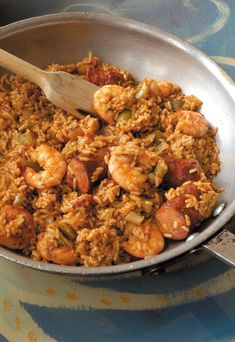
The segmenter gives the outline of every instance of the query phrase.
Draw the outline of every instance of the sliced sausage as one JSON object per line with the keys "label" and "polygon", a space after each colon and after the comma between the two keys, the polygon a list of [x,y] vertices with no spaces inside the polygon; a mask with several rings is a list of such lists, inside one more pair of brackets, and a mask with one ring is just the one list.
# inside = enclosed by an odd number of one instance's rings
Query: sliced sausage
{"label": "sliced sausage", "polygon": [[91,190],[93,182],[92,181],[92,176],[94,172],[98,167],[102,167],[103,171],[98,176],[97,180],[100,180],[106,176],[107,172],[107,166],[105,163],[104,158],[109,152],[108,148],[103,148],[98,151],[93,156],[89,156],[89,160],[82,160],[82,156],[79,156],[71,160],[68,164],[67,180],[67,184],[72,187],[75,185],[73,180],[75,177],[76,183],[76,189],[83,193],[87,193]]}
{"label": "sliced sausage", "polygon": [[[198,211],[194,207],[187,208],[185,202],[187,199],[187,194],[193,195],[197,199],[199,199],[201,191],[192,183],[191,183],[184,187],[184,193],[181,195],[165,202],[160,209],[156,211],[155,217],[158,223],[159,228],[165,237],[175,240],[181,240],[186,238],[189,234],[189,230],[194,227],[202,221],[202,219]],[[190,220],[190,225],[187,224],[186,218],[186,214]]]}
{"label": "sliced sausage", "polygon": [[165,176],[164,175],[163,185],[166,189],[171,187],[175,188],[180,186],[187,181],[191,180],[192,181],[196,181],[200,179],[200,175],[203,171],[198,161],[194,159],[180,159],[172,157],[167,157],[164,159],[168,167],[168,170]]}
{"label": "sliced sausage", "polygon": [[112,84],[116,84],[121,85],[125,82],[123,75],[117,71],[110,69],[90,68],[89,68],[86,73],[84,77],[86,80],[98,86],[102,86]]}

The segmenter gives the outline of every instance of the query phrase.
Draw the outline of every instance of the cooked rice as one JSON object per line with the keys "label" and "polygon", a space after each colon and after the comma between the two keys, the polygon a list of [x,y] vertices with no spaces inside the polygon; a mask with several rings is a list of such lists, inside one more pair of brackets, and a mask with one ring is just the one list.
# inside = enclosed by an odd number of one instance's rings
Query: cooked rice
{"label": "cooked rice", "polygon": [[[37,86],[17,76],[4,74],[0,80],[0,208],[10,205],[20,206],[32,214],[37,236],[42,232],[47,232],[47,237],[52,249],[62,245],[73,249],[79,260],[78,265],[92,266],[109,265],[128,262],[134,258],[124,251],[122,246],[128,231],[125,226],[132,220],[140,220],[141,224],[154,219],[155,210],[160,208],[163,202],[180,196],[188,182],[177,188],[172,188],[166,191],[160,186],[159,191],[155,186],[154,166],[153,161],[164,156],[198,160],[203,170],[200,180],[194,183],[201,193],[199,199],[190,194],[186,194],[186,208],[194,208],[204,219],[210,216],[218,197],[218,191],[211,182],[220,169],[219,150],[215,140],[216,129],[209,128],[208,133],[201,138],[196,138],[176,130],[172,122],[174,112],[180,110],[189,110],[198,111],[203,103],[194,95],[186,95],[175,85],[172,94],[164,98],[148,95],[131,105],[132,117],[129,121],[121,121],[112,127],[89,115],[80,120],[58,108],[48,101],[45,96]],[[79,155],[79,160],[85,162],[92,161],[95,155],[104,148],[109,148],[112,154],[130,160],[130,168],[146,176],[146,183],[141,191],[127,191],[114,181],[109,173],[100,181],[100,177],[104,172],[104,166],[97,166],[90,175],[93,190],[89,190],[90,194],[83,194],[78,190],[75,177],[70,185],[65,175],[60,184],[44,189],[36,189],[27,183],[24,176],[25,168],[29,166],[40,172],[39,166],[32,163],[31,152],[44,142],[60,152],[67,164]],[[90,54],[83,61],[68,65],[51,65],[47,69],[51,71],[63,70],[93,81],[92,70],[98,70],[100,74],[108,78],[114,78],[117,83],[134,93],[136,84],[130,74],[114,66],[101,63],[98,58]],[[20,234],[21,227],[25,222],[25,217],[21,214],[7,223],[4,214],[0,214],[0,231],[5,224],[8,236]],[[35,260],[45,259],[33,243],[27,250]],[[120,108],[119,101],[110,103],[117,118],[120,111],[126,109],[124,102]],[[140,241],[149,241],[147,236],[140,236],[141,228],[137,225],[136,230]],[[185,215],[186,226],[182,228],[188,232],[191,223],[189,216]],[[143,162],[142,153],[150,159],[150,163]],[[105,164],[109,163],[110,155],[104,155]],[[165,238],[172,238],[172,234],[164,233]],[[194,174],[198,169],[192,168],[189,173]],[[178,222],[176,221],[173,228],[177,228]],[[135,235],[135,229],[131,231]]]}

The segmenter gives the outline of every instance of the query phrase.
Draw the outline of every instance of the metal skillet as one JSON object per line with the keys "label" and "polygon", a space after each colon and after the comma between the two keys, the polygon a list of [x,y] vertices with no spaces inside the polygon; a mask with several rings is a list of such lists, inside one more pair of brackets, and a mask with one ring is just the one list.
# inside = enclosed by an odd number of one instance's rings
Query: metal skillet
{"label": "metal skillet", "polygon": [[[217,177],[216,182],[219,186],[223,186],[226,190],[220,197],[220,205],[215,213],[215,217],[205,222],[185,241],[169,243],[164,252],[154,257],[121,265],[88,268],[84,267],[64,266],[34,261],[16,252],[0,247],[0,256],[25,266],[44,271],[62,274],[81,276],[101,276],[128,272],[144,269],[149,272],[157,270],[163,265],[174,262],[178,257],[186,255],[203,247],[218,255],[231,265],[235,266],[234,235],[227,231],[221,231],[226,222],[235,214],[235,184],[233,172],[235,168],[235,84],[212,60],[195,48],[183,41],[159,29],[131,20],[110,15],[81,13],[64,13],[28,19],[0,28],[0,47],[39,67],[43,67],[51,63],[66,64],[82,59],[90,50],[104,61],[118,66],[131,72],[139,81],[145,77],[169,80],[180,85],[186,94],[196,94],[203,102],[202,111],[212,126],[219,128],[217,140],[221,153],[222,170]],[[218,232],[220,235],[211,240]]]}

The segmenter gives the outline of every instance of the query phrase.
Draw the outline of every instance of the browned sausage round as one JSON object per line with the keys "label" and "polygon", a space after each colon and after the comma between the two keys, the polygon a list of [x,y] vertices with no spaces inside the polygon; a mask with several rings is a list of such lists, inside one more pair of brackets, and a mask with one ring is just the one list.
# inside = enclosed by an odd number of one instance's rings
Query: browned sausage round
{"label": "browned sausage round", "polygon": [[108,69],[93,68],[89,68],[86,73],[84,77],[86,80],[97,85],[98,86],[102,86],[111,84],[115,84],[122,85],[124,82],[124,78],[122,74],[117,71]]}
{"label": "browned sausage round", "polygon": [[[185,202],[187,198],[186,194],[190,194],[194,196],[199,200],[200,194],[200,190],[192,183],[188,184],[190,185],[185,186],[183,194],[168,201],[163,204],[160,209],[156,211],[155,217],[158,223],[159,228],[165,237],[175,240],[181,240],[186,238],[189,234],[189,230],[196,226],[202,219],[198,211],[194,208],[187,208]],[[187,225],[185,214],[190,220],[190,226]]]}
{"label": "browned sausage round", "polygon": [[175,188],[181,185],[185,182],[190,180],[192,181],[196,181],[200,179],[200,175],[203,171],[198,161],[193,159],[180,159],[172,157],[167,157],[164,159],[168,167],[168,170],[165,176],[164,175],[163,186],[166,188],[174,187]]}
{"label": "browned sausage round", "polygon": [[98,167],[102,167],[103,169],[99,176],[97,180],[104,178],[107,172],[107,166],[104,161],[104,157],[108,152],[108,148],[102,148],[93,156],[89,156],[89,160],[81,160],[79,156],[73,159],[68,163],[67,180],[67,184],[73,188],[73,179],[76,178],[76,187],[80,192],[85,193],[89,192],[92,187],[92,176],[94,172]]}

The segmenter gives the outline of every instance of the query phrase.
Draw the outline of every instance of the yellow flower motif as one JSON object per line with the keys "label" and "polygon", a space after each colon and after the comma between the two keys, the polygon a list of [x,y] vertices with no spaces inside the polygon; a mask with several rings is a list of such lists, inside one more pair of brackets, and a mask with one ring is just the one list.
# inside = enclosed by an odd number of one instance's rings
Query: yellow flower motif
{"label": "yellow flower motif", "polygon": [[202,288],[196,288],[192,290],[192,295],[197,298],[199,298],[205,296],[205,290]]}
{"label": "yellow flower motif", "polygon": [[100,302],[105,305],[109,306],[113,304],[112,303],[110,300],[106,299],[101,299]]}
{"label": "yellow flower motif", "polygon": [[20,317],[16,316],[15,319],[15,321],[16,329],[19,330],[22,328],[22,321]]}
{"label": "yellow flower motif", "polygon": [[2,303],[3,309],[3,311],[7,312],[8,311],[11,309],[12,305],[11,301],[7,299],[5,299],[5,301],[4,299]]}
{"label": "yellow flower motif", "polygon": [[120,296],[120,299],[125,303],[131,303],[132,301],[129,296],[125,295],[121,295],[123,296]]}
{"label": "yellow flower motif", "polygon": [[57,293],[57,291],[55,289],[51,288],[47,288],[45,291],[50,295],[56,295]]}
{"label": "yellow flower motif", "polygon": [[32,331],[29,331],[27,335],[28,335],[28,342],[36,342],[37,341],[37,337],[35,332],[31,330]]}
{"label": "yellow flower motif", "polygon": [[71,301],[75,301],[79,299],[78,298],[76,294],[74,293],[68,293],[67,295],[67,299]]}

